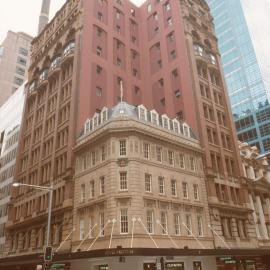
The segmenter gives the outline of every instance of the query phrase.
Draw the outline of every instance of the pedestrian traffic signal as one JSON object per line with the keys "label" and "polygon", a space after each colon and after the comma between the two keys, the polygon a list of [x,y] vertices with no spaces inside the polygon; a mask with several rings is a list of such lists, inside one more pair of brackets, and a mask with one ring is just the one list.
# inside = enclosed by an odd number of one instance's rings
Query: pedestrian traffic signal
{"label": "pedestrian traffic signal", "polygon": [[52,247],[51,246],[47,246],[45,249],[44,256],[44,261],[52,261],[53,251]]}

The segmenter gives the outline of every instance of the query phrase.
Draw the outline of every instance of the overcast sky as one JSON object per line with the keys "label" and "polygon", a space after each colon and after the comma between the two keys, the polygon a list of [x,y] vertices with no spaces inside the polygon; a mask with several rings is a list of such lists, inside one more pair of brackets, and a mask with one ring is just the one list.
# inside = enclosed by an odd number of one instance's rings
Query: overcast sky
{"label": "overcast sky", "polygon": [[[8,30],[16,31],[22,31],[31,35],[35,35],[37,31],[38,23],[38,19],[41,7],[42,0],[0,0],[1,4],[0,11],[0,45],[5,37]],[[65,1],[66,0],[51,0],[51,8],[50,17],[52,18],[57,10],[59,10]],[[139,5],[146,0],[130,0],[138,5]]]}

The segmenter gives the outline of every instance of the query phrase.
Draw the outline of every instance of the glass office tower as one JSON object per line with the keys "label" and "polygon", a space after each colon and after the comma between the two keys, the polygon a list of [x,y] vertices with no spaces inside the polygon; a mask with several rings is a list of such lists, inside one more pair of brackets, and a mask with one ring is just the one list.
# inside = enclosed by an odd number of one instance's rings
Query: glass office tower
{"label": "glass office tower", "polygon": [[[259,33],[252,32],[256,27],[256,20],[251,21],[252,16],[251,4],[249,0],[206,0],[209,6],[214,19],[215,27],[219,45],[225,77],[238,136],[241,141],[245,141],[252,145],[256,145],[262,153],[270,152],[270,118],[269,91],[266,87],[268,79],[263,77],[266,72],[263,73],[258,58],[265,59],[260,52],[255,51],[254,40]],[[253,5],[258,5],[258,2],[253,2]]]}

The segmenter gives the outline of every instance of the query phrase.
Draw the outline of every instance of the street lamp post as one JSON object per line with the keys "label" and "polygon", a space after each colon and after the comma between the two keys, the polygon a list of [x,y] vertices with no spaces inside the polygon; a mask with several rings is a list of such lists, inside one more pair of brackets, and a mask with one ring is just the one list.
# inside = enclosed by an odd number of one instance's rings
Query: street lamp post
{"label": "street lamp post", "polygon": [[[49,192],[48,212],[47,229],[46,246],[47,247],[49,247],[50,243],[50,238],[51,220],[52,207],[53,193],[53,185],[49,186],[51,187],[43,186],[33,185],[25,184],[17,182],[18,183],[13,183],[14,188],[15,187],[24,186],[31,187],[35,189],[43,190]],[[46,248],[45,249],[46,251]],[[44,259],[45,261],[45,258]]]}

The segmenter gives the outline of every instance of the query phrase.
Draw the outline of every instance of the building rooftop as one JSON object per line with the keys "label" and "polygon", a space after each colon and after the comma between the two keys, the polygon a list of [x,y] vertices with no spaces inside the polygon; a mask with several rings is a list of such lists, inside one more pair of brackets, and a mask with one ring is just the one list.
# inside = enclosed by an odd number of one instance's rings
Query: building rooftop
{"label": "building rooftop", "polygon": [[82,137],[93,132],[93,131],[106,122],[112,119],[126,118],[130,118],[135,119],[138,121],[153,125],[153,126],[165,129],[180,136],[183,136],[194,139],[197,139],[197,137],[191,128],[184,122],[178,120],[177,118],[171,119],[165,114],[159,115],[154,109],[149,111],[147,108],[142,105],[136,106],[131,105],[123,101],[121,101],[115,106],[111,108],[104,107],[100,113],[95,113],[92,118],[87,119],[85,123],[83,133],[78,137]]}

